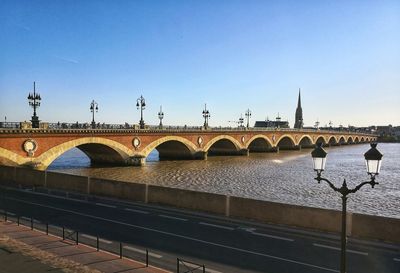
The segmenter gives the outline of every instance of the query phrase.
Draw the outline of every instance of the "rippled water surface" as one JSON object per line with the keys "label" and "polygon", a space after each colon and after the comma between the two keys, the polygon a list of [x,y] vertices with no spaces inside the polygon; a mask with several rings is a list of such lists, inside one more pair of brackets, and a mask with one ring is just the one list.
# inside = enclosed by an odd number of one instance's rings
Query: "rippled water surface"
{"label": "rippled water surface", "polygon": [[[59,158],[50,166],[49,170],[95,177],[161,185],[179,188],[232,195],[293,204],[325,208],[341,209],[341,202],[340,195],[336,193],[325,184],[319,184],[314,180],[315,174],[312,169],[311,150],[293,151],[283,151],[277,154],[273,153],[250,154],[250,156],[226,156],[210,157],[204,161],[157,161],[158,156],[156,151],[149,156],[146,166],[140,167],[91,167],[89,160],[84,154],[77,149],[72,149]],[[400,144],[379,144],[378,149],[384,154],[381,174],[376,178],[379,183],[373,190],[369,185],[365,186],[358,192],[350,196],[348,204],[349,210],[356,212],[400,218]],[[326,170],[324,175],[338,186],[346,179],[348,186],[352,187],[361,182],[368,179],[366,172],[363,154],[370,148],[368,144],[326,148],[328,155]]]}

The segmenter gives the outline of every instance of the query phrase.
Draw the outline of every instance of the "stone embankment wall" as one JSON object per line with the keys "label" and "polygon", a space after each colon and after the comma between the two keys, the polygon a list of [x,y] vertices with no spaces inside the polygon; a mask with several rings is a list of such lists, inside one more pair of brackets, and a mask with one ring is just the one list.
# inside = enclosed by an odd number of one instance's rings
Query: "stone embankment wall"
{"label": "stone embankment wall", "polygon": [[[0,183],[10,183],[27,186],[45,187],[51,189],[58,189],[73,192],[103,196],[140,202],[164,205],[223,215],[234,218],[250,219],[255,221],[303,228],[321,231],[339,233],[341,228],[341,215],[340,211],[285,204],[223,195],[144,184],[109,180],[51,172],[11,167],[0,166]],[[352,213],[347,214],[348,224],[347,233],[354,237],[400,243],[400,219],[382,217]]]}

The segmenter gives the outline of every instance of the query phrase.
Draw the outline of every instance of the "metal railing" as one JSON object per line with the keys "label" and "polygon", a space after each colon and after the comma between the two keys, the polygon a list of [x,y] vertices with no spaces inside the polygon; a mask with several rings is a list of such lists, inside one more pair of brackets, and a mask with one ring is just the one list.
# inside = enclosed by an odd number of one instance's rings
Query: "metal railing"
{"label": "metal railing", "polygon": [[[119,256],[120,259],[126,258],[133,259],[143,259],[143,257],[138,257],[137,255],[133,255],[128,243],[116,242],[104,237],[92,236],[86,233],[79,232],[78,230],[72,229],[65,226],[60,226],[37,220],[32,217],[26,217],[3,210],[3,218],[5,222],[15,222],[18,226],[22,225],[28,227],[32,230],[37,230],[43,232],[47,235],[51,234],[60,238],[64,241],[69,241],[77,245],[81,243],[87,246],[95,248],[98,251],[104,251]],[[206,273],[206,268],[204,264],[200,264],[179,258],[177,258],[176,271],[178,273],[194,273],[199,272]],[[149,251],[147,248],[142,251],[145,257],[143,262],[147,268],[149,265]],[[108,243],[101,245],[100,241],[108,241]]]}
{"label": "metal railing", "polygon": [[[3,218],[5,222],[15,222],[18,226],[22,225],[28,227],[32,230],[37,230],[43,232],[47,235],[51,234],[60,238],[64,241],[71,241],[77,245],[80,243],[94,248],[98,251],[104,251],[119,256],[120,259],[124,258],[135,259],[136,261],[141,260],[147,268],[149,265],[149,251],[147,248],[140,251],[145,255],[140,257],[129,249],[132,249],[129,244],[120,242],[113,241],[107,238],[99,237],[98,235],[92,236],[86,233],[82,233],[77,230],[72,229],[65,226],[60,226],[37,220],[32,217],[26,217],[3,210]],[[103,241],[107,241],[103,245],[99,243]]]}
{"label": "metal railing", "polygon": [[114,130],[121,131],[125,130],[141,132],[152,131],[162,132],[168,131],[175,132],[206,131],[251,131],[274,132],[272,131],[289,132],[319,132],[330,133],[357,134],[367,134],[373,136],[377,136],[377,134],[373,132],[359,129],[351,130],[347,128],[304,128],[300,129],[294,128],[281,128],[259,127],[252,127],[248,128],[244,127],[232,127],[218,126],[205,129],[201,126],[185,126],[165,125],[161,128],[157,125],[146,125],[144,129],[140,129],[138,124],[115,124],[97,123],[94,129],[90,123],[67,123],[65,122],[49,123],[43,128],[37,129],[25,128],[21,128],[21,122],[0,122],[0,129],[10,130],[23,130],[48,131],[77,130],[75,132],[91,130],[95,131],[104,130]]}
{"label": "metal railing", "polygon": [[204,264],[200,264],[177,258],[177,273],[189,273],[200,272],[205,273],[206,271],[205,265]]}

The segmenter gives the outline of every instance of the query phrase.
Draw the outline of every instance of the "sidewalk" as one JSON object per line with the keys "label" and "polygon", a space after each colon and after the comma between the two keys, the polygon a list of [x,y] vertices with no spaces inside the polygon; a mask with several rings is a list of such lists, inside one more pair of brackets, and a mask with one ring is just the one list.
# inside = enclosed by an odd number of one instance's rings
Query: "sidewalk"
{"label": "sidewalk", "polygon": [[128,273],[168,273],[169,271],[163,270],[149,266],[148,268],[142,263],[125,258],[121,259],[116,255],[107,252],[99,251],[91,247],[80,244],[80,246],[68,241],[63,241],[61,238],[46,234],[36,230],[32,230],[24,226],[18,226],[16,223],[0,221],[0,273],[10,273],[31,272],[40,273],[49,271],[57,273],[61,272],[74,273],[115,273],[119,272]]}

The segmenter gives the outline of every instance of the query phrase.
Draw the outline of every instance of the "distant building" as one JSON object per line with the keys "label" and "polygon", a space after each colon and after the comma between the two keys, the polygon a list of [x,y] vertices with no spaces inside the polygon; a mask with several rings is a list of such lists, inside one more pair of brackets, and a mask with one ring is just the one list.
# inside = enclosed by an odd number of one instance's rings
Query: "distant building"
{"label": "distant building", "polygon": [[290,128],[289,126],[289,122],[287,121],[281,121],[281,119],[278,113],[278,115],[275,121],[269,120],[267,117],[267,120],[263,121],[256,121],[254,127],[263,128]]}
{"label": "distant building", "polygon": [[303,114],[301,104],[301,100],[300,87],[299,89],[298,102],[296,111],[295,116],[295,121],[294,128],[300,129],[303,128]]}

